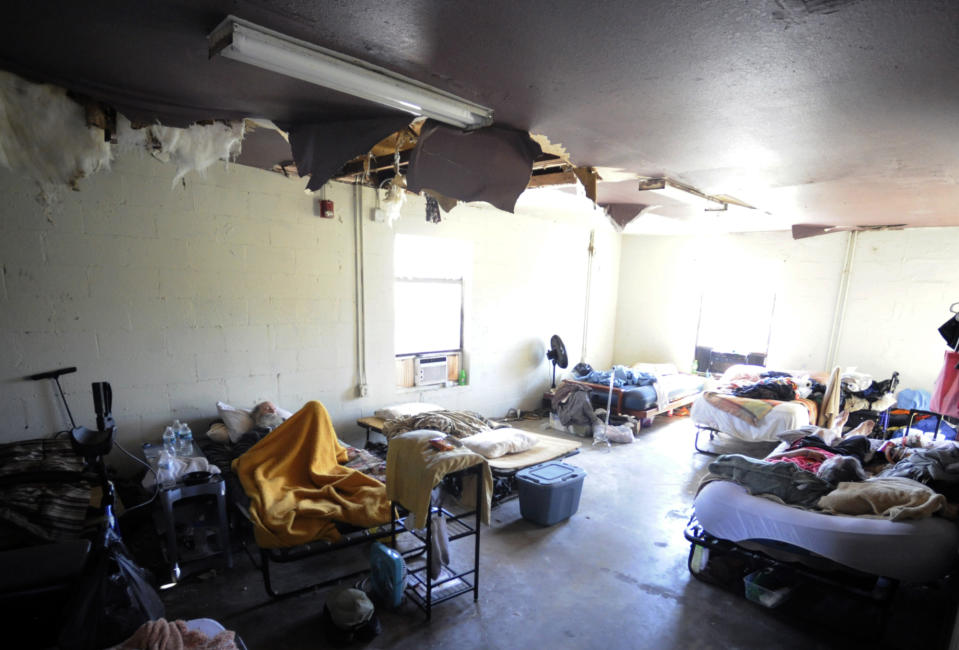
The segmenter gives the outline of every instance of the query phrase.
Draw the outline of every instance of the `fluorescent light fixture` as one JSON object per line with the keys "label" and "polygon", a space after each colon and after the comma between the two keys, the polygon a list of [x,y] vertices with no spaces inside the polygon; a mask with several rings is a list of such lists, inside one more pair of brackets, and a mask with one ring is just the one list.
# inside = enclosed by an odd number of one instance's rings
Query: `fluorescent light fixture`
{"label": "fluorescent light fixture", "polygon": [[700,208],[707,211],[726,211],[727,202],[705,194],[689,186],[664,178],[640,179],[638,189],[640,191],[648,191],[671,200]]}
{"label": "fluorescent light fixture", "polygon": [[208,35],[210,56],[219,55],[377,103],[418,116],[425,116],[453,126],[469,129],[487,126],[492,123],[492,110],[382,68],[362,61],[262,27],[233,16],[229,16]]}

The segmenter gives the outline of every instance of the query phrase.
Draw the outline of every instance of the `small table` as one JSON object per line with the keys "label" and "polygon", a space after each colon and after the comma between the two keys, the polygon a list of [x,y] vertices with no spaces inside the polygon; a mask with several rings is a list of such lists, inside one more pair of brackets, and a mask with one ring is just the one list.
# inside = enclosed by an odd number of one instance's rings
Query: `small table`
{"label": "small table", "polygon": [[[209,566],[211,557],[215,563],[225,559],[226,568],[232,568],[233,562],[229,539],[226,506],[226,485],[221,475],[213,475],[207,482],[194,484],[176,483],[173,487],[161,488],[158,497],[160,508],[155,511],[155,522],[158,532],[164,536],[167,559],[177,573],[181,562]],[[193,529],[193,548],[179,548],[177,526]],[[215,534],[218,548],[212,549],[208,544],[210,536]],[[202,497],[213,497],[214,505],[207,502],[203,503]],[[187,513],[186,517],[178,516],[181,512]],[[189,504],[184,501],[190,499],[193,503]],[[175,511],[174,505],[182,506]]]}

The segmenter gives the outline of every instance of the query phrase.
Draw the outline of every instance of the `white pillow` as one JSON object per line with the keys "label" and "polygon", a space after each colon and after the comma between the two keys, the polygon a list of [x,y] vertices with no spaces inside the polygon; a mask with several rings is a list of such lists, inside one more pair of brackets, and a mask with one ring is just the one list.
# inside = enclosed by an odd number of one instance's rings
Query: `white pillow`
{"label": "white pillow", "polygon": [[379,409],[374,412],[374,416],[387,420],[421,414],[422,413],[445,410],[444,407],[436,404],[421,402],[409,402]]}
{"label": "white pillow", "polygon": [[675,365],[671,363],[637,363],[632,366],[632,370],[635,372],[640,372],[652,375],[658,377],[668,375],[678,374],[678,371]]}
{"label": "white pillow", "polygon": [[244,434],[251,430],[254,426],[254,422],[249,412],[245,410],[236,408],[223,402],[217,402],[217,409],[220,419],[222,419],[229,431],[229,435],[231,442],[235,442]]}
{"label": "white pillow", "polygon": [[538,441],[534,435],[518,429],[510,428],[501,428],[483,432],[461,439],[462,444],[472,451],[489,459],[493,459],[508,454],[517,453],[528,450],[536,445]]}

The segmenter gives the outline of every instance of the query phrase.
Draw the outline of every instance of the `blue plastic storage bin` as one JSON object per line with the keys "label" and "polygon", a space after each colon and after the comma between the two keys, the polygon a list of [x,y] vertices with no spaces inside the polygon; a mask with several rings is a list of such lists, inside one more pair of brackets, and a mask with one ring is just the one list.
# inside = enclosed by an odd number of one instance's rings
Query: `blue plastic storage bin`
{"label": "blue plastic storage bin", "polygon": [[525,469],[517,472],[516,479],[521,513],[524,518],[540,525],[549,526],[572,516],[578,509],[583,483],[586,476],[585,470],[559,461],[553,461]]}

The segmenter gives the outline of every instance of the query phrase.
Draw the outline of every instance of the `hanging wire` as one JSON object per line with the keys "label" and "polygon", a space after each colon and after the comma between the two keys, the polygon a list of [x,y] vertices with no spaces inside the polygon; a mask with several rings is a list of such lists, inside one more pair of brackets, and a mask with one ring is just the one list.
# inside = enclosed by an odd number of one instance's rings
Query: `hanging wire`
{"label": "hanging wire", "polygon": [[371,179],[371,169],[373,157],[373,153],[371,149],[368,153],[364,161],[363,171],[362,178],[362,183],[366,184],[370,183]]}

